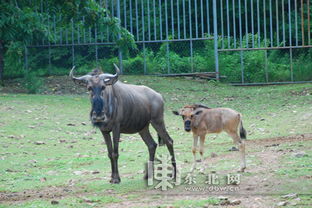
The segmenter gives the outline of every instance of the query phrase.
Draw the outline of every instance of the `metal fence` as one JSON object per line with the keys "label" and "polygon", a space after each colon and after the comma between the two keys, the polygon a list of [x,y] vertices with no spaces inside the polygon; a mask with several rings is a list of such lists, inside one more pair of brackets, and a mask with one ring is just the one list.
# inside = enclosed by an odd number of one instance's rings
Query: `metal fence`
{"label": "metal fence", "polygon": [[[301,80],[295,76],[293,56],[298,50],[302,51],[311,48],[310,0],[191,0],[101,0],[97,3],[109,10],[111,14],[120,20],[120,24],[133,34],[138,50],[132,51],[127,55],[121,52],[111,38],[109,29],[101,25],[95,25],[87,29],[82,26],[86,23],[84,17],[72,21],[71,28],[58,27],[58,24],[62,24],[62,17],[50,15],[54,18],[46,20],[55,38],[54,42],[43,40],[25,47],[25,67],[29,68],[29,63],[35,60],[34,54],[46,55],[48,67],[51,71],[54,65],[68,68],[72,65],[81,65],[86,61],[93,60],[96,65],[101,65],[110,58],[118,62],[124,73],[147,74],[160,74],[203,72],[214,72],[217,80],[222,76],[227,75],[228,62],[224,61],[227,57],[232,56],[239,59],[239,65],[234,61],[232,65],[238,69],[230,75],[234,77],[231,82],[239,84],[256,84],[254,80],[248,78],[248,73],[254,72],[263,73],[263,80],[259,80],[262,84],[312,81],[312,80]],[[289,52],[289,77],[281,81],[277,78],[270,76],[274,70],[270,65],[268,58],[272,50],[279,50],[285,57],[285,51]],[[251,69],[246,65],[248,54],[256,51],[262,51],[263,53],[254,53],[253,56],[263,56],[263,65],[256,69]],[[63,58],[52,56],[62,50]],[[41,1],[41,9],[44,9],[44,1]]]}

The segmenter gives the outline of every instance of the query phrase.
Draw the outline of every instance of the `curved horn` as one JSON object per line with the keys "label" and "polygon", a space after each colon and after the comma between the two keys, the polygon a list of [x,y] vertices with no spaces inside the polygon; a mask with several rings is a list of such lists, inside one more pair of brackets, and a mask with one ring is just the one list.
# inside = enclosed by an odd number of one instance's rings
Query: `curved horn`
{"label": "curved horn", "polygon": [[120,74],[120,70],[118,66],[114,63],[113,65],[114,65],[116,72],[116,74]]}
{"label": "curved horn", "polygon": [[69,76],[75,83],[77,80],[78,84],[81,84],[86,85],[89,80],[92,76],[90,75],[86,75],[79,77],[75,77],[74,75],[74,71],[75,67],[74,65],[70,72]]}

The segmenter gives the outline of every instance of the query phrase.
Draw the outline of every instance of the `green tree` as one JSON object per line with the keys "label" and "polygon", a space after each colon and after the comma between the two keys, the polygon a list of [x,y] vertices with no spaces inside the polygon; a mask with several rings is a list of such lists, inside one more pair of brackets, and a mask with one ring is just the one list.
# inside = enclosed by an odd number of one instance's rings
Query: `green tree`
{"label": "green tree", "polygon": [[108,11],[107,11],[96,2],[92,0],[71,0],[65,1],[55,0],[48,0],[44,1],[45,6],[45,10],[42,9],[42,1],[36,0],[31,1],[23,0],[11,0],[9,1],[1,2],[0,7],[0,80],[3,80],[4,66],[4,56],[10,47],[16,48],[20,49],[34,41],[38,40],[47,39],[49,42],[56,38],[50,33],[51,29],[47,23],[47,19],[52,19],[52,15],[62,15],[63,18],[62,27],[70,27],[71,19],[80,17],[84,15],[86,19],[85,28],[95,24],[99,24],[107,26],[110,28],[111,36],[117,43],[123,49],[131,47],[135,47],[133,36],[125,29],[121,27],[118,19],[110,16]]}

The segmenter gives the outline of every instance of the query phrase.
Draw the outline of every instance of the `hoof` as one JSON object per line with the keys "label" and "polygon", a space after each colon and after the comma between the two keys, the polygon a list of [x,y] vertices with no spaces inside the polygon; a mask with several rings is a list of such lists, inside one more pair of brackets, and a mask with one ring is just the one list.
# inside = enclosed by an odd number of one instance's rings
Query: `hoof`
{"label": "hoof", "polygon": [[121,180],[119,179],[121,178],[112,178],[110,181],[111,184],[119,184]]}
{"label": "hoof", "polygon": [[242,172],[240,173],[245,172],[246,167],[242,167],[244,168],[241,168],[237,171],[240,172]]}
{"label": "hoof", "polygon": [[200,159],[196,160],[196,162],[203,162],[201,161],[203,160]]}
{"label": "hoof", "polygon": [[235,147],[233,147],[228,150],[229,151],[239,151],[239,149]]}

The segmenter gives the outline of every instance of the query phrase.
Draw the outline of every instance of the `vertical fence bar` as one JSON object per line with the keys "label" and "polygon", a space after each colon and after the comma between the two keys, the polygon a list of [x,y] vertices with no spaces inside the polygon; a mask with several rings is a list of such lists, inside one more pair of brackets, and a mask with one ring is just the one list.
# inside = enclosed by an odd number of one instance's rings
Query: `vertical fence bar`
{"label": "vertical fence bar", "polygon": [[248,30],[248,14],[247,16],[248,12],[248,9],[247,0],[244,1],[245,5],[244,3],[245,9],[245,28],[246,42],[246,48],[250,47],[247,45],[249,45]]}
{"label": "vertical fence bar", "polygon": [[310,29],[311,31],[310,26],[310,0],[307,0],[307,9],[308,21],[307,25],[308,29],[308,45],[312,44],[311,43],[311,34]]}
{"label": "vertical fence bar", "polygon": [[179,4],[179,0],[177,0],[177,19],[178,33],[178,39],[180,39],[180,11]]}
{"label": "vertical fence bar", "polygon": [[228,48],[230,48],[230,25],[229,10],[229,0],[226,0],[226,8],[227,12],[226,10],[227,14],[227,34],[228,44]]}
{"label": "vertical fence bar", "polygon": [[24,67],[25,71],[28,71],[28,49],[26,45],[24,47]]}
{"label": "vertical fence bar", "polygon": [[297,17],[298,19],[297,15],[298,17],[297,10],[297,0],[294,0],[295,10],[295,32],[296,42],[296,46],[298,46],[298,25],[297,20],[298,22]]}
{"label": "vertical fence bar", "polygon": [[[267,35],[266,26],[267,28],[266,21],[266,1],[264,0],[263,3],[263,11],[264,27],[264,46],[266,49],[267,45]],[[267,50],[265,50],[265,77],[267,84],[268,82],[268,59]]]}
{"label": "vertical fence bar", "polygon": [[[239,14],[239,34],[240,46],[238,47],[242,48],[242,37],[243,39],[242,34],[242,20],[241,13],[242,15],[241,8],[241,0],[238,0]],[[244,69],[243,56],[243,52],[244,51],[240,50],[240,54],[241,68],[241,82],[244,83]]]}
{"label": "vertical fence bar", "polygon": [[222,49],[224,49],[224,29],[223,14],[223,0],[220,0],[220,9],[221,23],[221,31],[222,45]]}
{"label": "vertical fence bar", "polygon": [[154,40],[158,39],[157,38],[156,23],[156,5],[155,0],[153,0],[153,14],[154,28]]}
{"label": "vertical fence bar", "polygon": [[198,24],[197,9],[197,0],[194,1],[195,7],[195,34],[196,36],[194,37],[198,38]]}
{"label": "vertical fence bar", "polygon": [[92,43],[92,31],[90,26],[89,29],[89,43]]}
{"label": "vertical fence bar", "polygon": [[234,43],[234,48],[236,48],[236,22],[235,7],[235,0],[232,0],[233,15],[233,29],[234,35],[233,33]]}
{"label": "vertical fence bar", "polygon": [[137,0],[135,0],[135,8],[136,22],[136,31],[137,41],[139,41],[139,24],[138,13],[138,9]]}
{"label": "vertical fence bar", "polygon": [[209,9],[210,11],[209,6],[209,0],[206,0],[206,4],[207,16],[207,29],[208,35],[210,38],[210,13]]}
{"label": "vertical fence bar", "polygon": [[263,13],[264,27],[264,46],[267,47],[267,41],[266,38],[267,40],[267,35],[266,26],[267,28],[266,21],[266,1],[264,0],[263,3]]}
{"label": "vertical fence bar", "polygon": [[[122,58],[123,60],[122,51],[119,47],[118,53],[119,63],[119,67],[122,74],[123,72],[123,65]],[[117,11],[117,17],[119,21],[120,26],[121,25],[120,18],[120,0],[117,0],[117,7],[116,5],[117,9],[116,7]],[[121,37],[121,35],[119,31],[118,36],[118,41]]]}
{"label": "vertical fence bar", "polygon": [[145,41],[145,31],[144,16],[145,15],[144,12],[144,2],[145,1],[141,0],[141,12],[142,18],[141,16],[142,20],[142,33],[143,49],[143,60],[144,58],[143,67],[144,73],[145,75],[147,71],[146,66],[146,56]]}
{"label": "vertical fence bar", "polygon": [[285,30],[285,21],[284,6],[284,0],[282,0],[282,25],[283,39],[283,44],[284,48],[286,45]]}
{"label": "vertical fence bar", "polygon": [[[106,27],[106,33],[107,41],[109,41],[109,29],[110,28]],[[108,4],[108,0],[105,0],[105,7],[108,11],[109,9]],[[106,12],[106,16],[108,19],[109,15],[108,17],[108,12]],[[86,44],[86,40],[85,38],[85,42]],[[132,31],[131,32],[132,34]]]}
{"label": "vertical fence bar", "polygon": [[289,26],[288,24],[289,30],[289,46],[292,46],[292,32],[291,17],[291,2],[292,1],[288,0],[288,16]]}
{"label": "vertical fence bar", "polygon": [[172,35],[172,39],[174,39],[174,15],[173,4],[173,0],[171,0],[171,25],[172,27],[171,28],[172,32],[171,30]]}
{"label": "vertical fence bar", "polygon": [[294,81],[293,68],[293,59],[292,48],[288,49],[291,51],[289,51],[290,57],[290,71],[291,81],[293,82]]}
{"label": "vertical fence bar", "polygon": [[97,26],[95,23],[94,31],[95,29],[94,34],[95,42],[94,40],[95,46],[95,53],[96,65],[98,68],[98,46],[97,41],[98,43],[97,38]]}
{"label": "vertical fence bar", "polygon": [[153,16],[154,20],[154,40],[158,39],[157,38],[156,23],[156,5],[155,0],[153,0],[153,14],[154,18]]}
{"label": "vertical fence bar", "polygon": [[201,7],[200,5],[201,9],[201,33],[202,33],[201,37],[204,38],[204,29],[203,14],[203,0],[200,1]]}
{"label": "vertical fence bar", "polygon": [[213,13],[214,35],[214,49],[215,63],[215,67],[216,79],[219,80],[219,70],[218,53],[218,34],[217,27],[218,29],[217,20],[217,4],[216,0],[213,0]]}
{"label": "vertical fence bar", "polygon": [[127,30],[127,12],[126,7],[127,9],[126,5],[127,7],[126,2],[126,0],[124,0],[123,5],[124,11],[124,15],[123,13],[124,17],[124,26]]}
{"label": "vertical fence bar", "polygon": [[84,15],[82,19],[83,23],[83,38],[84,42],[82,43],[86,43],[86,39],[85,26],[85,19]]}
{"label": "vertical fence bar", "polygon": [[272,48],[274,44],[273,39],[273,26],[272,11],[272,0],[269,1],[270,15],[270,38],[271,46]]}
{"label": "vertical fence bar", "polygon": [[302,46],[306,45],[305,44],[304,29],[304,13],[303,0],[301,0],[301,24],[302,38]]}
{"label": "vertical fence bar", "polygon": [[75,62],[75,58],[74,43],[74,28],[73,19],[71,19],[72,33],[71,37],[72,39],[72,65],[73,67]]}
{"label": "vertical fence bar", "polygon": [[148,23],[148,39],[150,42],[151,38],[151,34],[150,21],[150,1],[148,0],[147,3],[147,9]]}
{"label": "vertical fence bar", "polygon": [[268,55],[267,50],[264,51],[265,55],[265,78],[267,84],[269,80],[268,73]]}
{"label": "vertical fence bar", "polygon": [[167,5],[168,7],[167,2],[169,0],[165,0],[165,18],[166,34],[166,40],[167,40],[166,44],[166,48],[167,62],[167,72],[169,75],[170,71],[170,67],[169,52],[169,40],[168,42],[169,37],[168,24],[168,9]]}
{"label": "vertical fence bar", "polygon": [[184,39],[186,39],[186,21],[185,6],[185,0],[182,0],[183,12],[183,27]]}
{"label": "vertical fence bar", "polygon": [[50,44],[49,42],[48,53],[48,72],[50,76],[52,71],[51,70],[52,65],[51,64],[51,49]]}
{"label": "vertical fence bar", "polygon": [[192,35],[192,22],[191,7],[191,0],[189,0],[189,4],[187,5],[189,5],[188,10],[189,8],[189,30],[190,46],[190,55],[191,65],[191,69],[192,73],[194,71],[193,62],[193,50]]}
{"label": "vertical fence bar", "polygon": [[251,23],[252,37],[252,48],[256,47],[255,46],[254,33],[254,11],[253,4],[253,0],[250,0],[251,6]]}
{"label": "vertical fence bar", "polygon": [[276,34],[277,38],[276,36],[277,40],[277,46],[281,45],[280,44],[279,35],[279,15],[278,14],[279,8],[278,4],[279,0],[276,0]]}
{"label": "vertical fence bar", "polygon": [[130,19],[130,31],[132,35],[133,33],[133,21],[132,6],[132,0],[129,0],[129,5]]}
{"label": "vertical fence bar", "polygon": [[162,37],[162,11],[161,4],[161,0],[159,0],[159,15],[160,23],[159,21],[160,29],[160,40],[164,39]]}
{"label": "vertical fence bar", "polygon": [[259,4],[259,0],[257,0],[257,22],[258,36],[258,47],[260,47],[261,41],[261,36],[260,21],[260,11]]}

